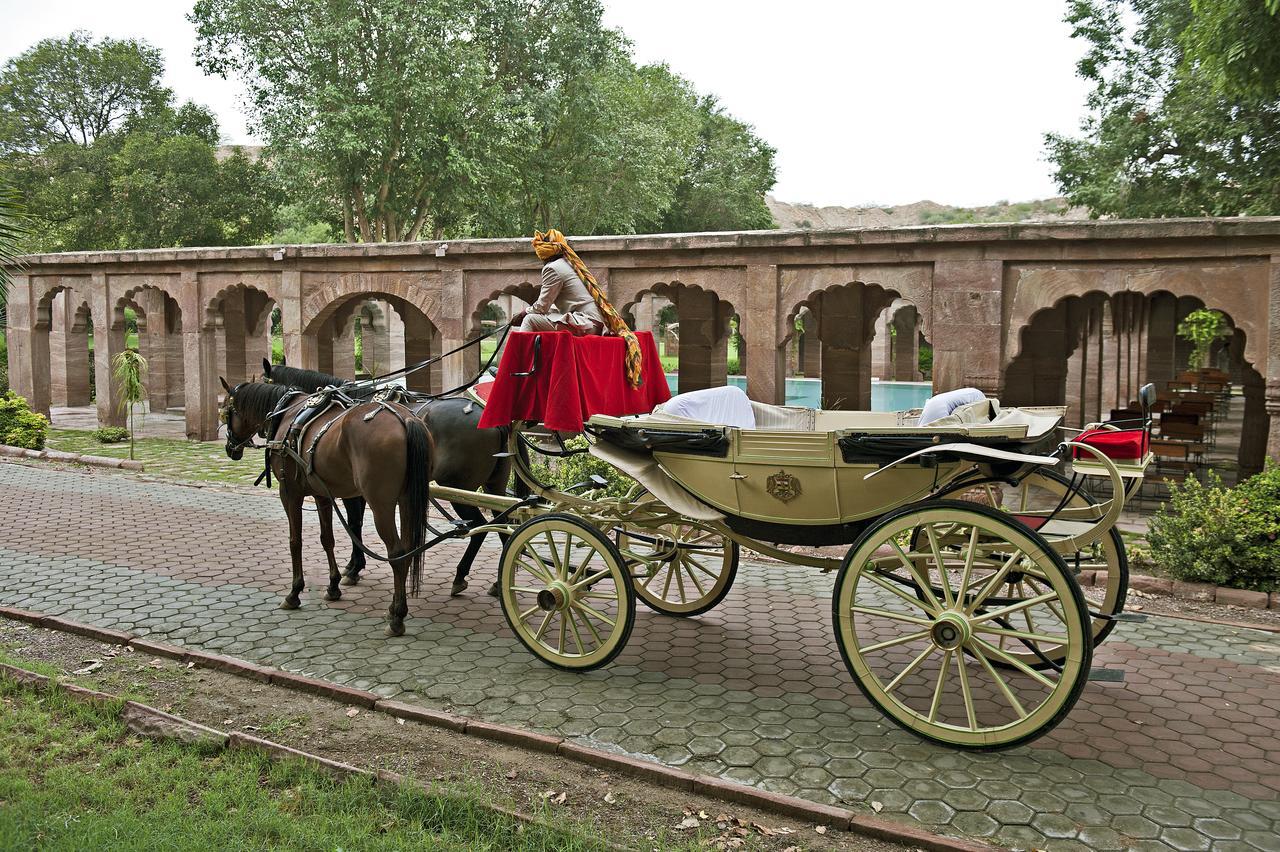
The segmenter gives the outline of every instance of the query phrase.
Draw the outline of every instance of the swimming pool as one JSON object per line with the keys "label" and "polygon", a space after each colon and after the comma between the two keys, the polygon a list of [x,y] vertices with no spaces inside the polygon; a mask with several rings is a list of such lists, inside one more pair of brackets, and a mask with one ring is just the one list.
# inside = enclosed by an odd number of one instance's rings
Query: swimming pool
{"label": "swimming pool", "polygon": [[[871,411],[898,411],[922,407],[924,403],[933,393],[931,383],[923,382],[873,381],[871,387]],[[821,380],[791,377],[786,379],[786,404],[812,408],[821,408]],[[746,390],[746,376],[729,376],[729,384]],[[666,378],[672,393],[677,393],[678,373],[667,373]]]}

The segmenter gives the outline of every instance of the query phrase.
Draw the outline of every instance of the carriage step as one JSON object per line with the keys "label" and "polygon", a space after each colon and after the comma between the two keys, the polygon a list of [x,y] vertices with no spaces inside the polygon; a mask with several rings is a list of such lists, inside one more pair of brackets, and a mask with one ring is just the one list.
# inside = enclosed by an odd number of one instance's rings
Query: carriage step
{"label": "carriage step", "polygon": [[1117,683],[1123,683],[1125,679],[1125,674],[1124,670],[1118,669],[1094,668],[1090,670],[1088,680],[1092,682]]}
{"label": "carriage step", "polygon": [[1113,620],[1118,622],[1143,623],[1148,620],[1147,614],[1135,612],[1124,612],[1111,615]]}

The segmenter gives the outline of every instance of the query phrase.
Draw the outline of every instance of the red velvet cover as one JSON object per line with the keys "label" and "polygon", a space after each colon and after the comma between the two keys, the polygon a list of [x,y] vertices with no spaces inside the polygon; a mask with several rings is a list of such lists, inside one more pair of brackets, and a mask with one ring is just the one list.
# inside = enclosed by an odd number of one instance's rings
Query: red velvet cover
{"label": "red velvet cover", "polygon": [[[624,368],[625,342],[616,336],[574,336],[567,332],[512,332],[508,337],[495,380],[478,427],[483,428],[503,426],[519,420],[542,422],[549,429],[566,432],[582,432],[583,422],[595,413],[616,416],[646,413],[671,397],[652,333],[637,332],[642,354],[643,384],[634,390],[627,383]],[[538,369],[534,376],[520,377],[512,374],[531,370],[535,340],[542,339]]]}
{"label": "red velvet cover", "polygon": [[[1112,459],[1130,461],[1139,460],[1146,456],[1148,448],[1148,433],[1143,429],[1128,429],[1120,430],[1096,429],[1087,431],[1078,436],[1075,440],[1093,447]],[[1076,458],[1088,460],[1094,458],[1084,451],[1076,449],[1074,454]]]}

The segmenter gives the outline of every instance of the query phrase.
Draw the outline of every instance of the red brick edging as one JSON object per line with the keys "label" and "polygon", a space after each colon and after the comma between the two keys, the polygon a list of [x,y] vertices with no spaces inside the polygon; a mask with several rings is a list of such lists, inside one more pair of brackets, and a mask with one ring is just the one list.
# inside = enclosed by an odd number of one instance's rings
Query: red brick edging
{"label": "red brick edging", "polygon": [[[1186,600],[1257,609],[1280,609],[1280,592],[1258,592],[1210,584],[1179,581],[1132,573],[1129,578],[1129,588],[1152,595],[1169,596]],[[1076,577],[1082,587],[1104,587],[1108,579],[1108,571],[1083,571]]]}
{"label": "red brick edging", "polygon": [[[141,651],[363,707],[386,714],[525,749],[554,754],[595,767],[629,775],[676,790],[686,790],[778,814],[889,841],[905,843],[933,852],[992,852],[992,845],[941,835],[904,824],[747,786],[573,743],[560,738],[510,726],[481,721],[382,697],[372,693],[232,658],[152,641],[119,631],[12,607],[0,607],[0,617],[67,632],[111,644],[127,645]],[[371,776],[382,782],[398,783],[408,780],[393,772],[372,772],[237,732],[223,733],[135,702],[125,702],[126,709],[156,725],[186,726],[191,737],[214,740],[224,736],[226,748],[257,748],[277,759],[296,757],[337,774]],[[27,685],[54,684],[75,697],[104,707],[120,699],[0,663],[0,672]],[[508,816],[530,822],[532,818],[500,808],[493,809]]]}
{"label": "red brick edging", "polygon": [[35,450],[0,444],[0,457],[22,458],[74,463],[99,467],[137,471],[144,471],[144,466],[140,461],[58,451],[49,449]]}

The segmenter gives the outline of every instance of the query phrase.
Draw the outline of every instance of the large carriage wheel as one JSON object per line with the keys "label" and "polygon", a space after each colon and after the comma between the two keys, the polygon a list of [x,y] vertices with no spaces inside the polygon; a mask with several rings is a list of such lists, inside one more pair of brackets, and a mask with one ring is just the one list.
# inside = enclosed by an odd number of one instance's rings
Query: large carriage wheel
{"label": "large carriage wheel", "polygon": [[[1000,511],[961,501],[929,501],[892,512],[873,525],[848,552],[836,581],[833,599],[834,630],[844,659],[863,694],[897,724],[925,738],[963,748],[990,750],[1010,747],[1033,739],[1053,728],[1073,706],[1086,682],[1093,651],[1084,597],[1063,560],[1041,536]],[[1061,662],[1039,671],[1000,646],[1001,639],[1065,650]],[[1009,596],[1010,582],[1020,579],[1023,593]]]}
{"label": "large carriage wheel", "polygon": [[[685,617],[701,614],[718,605],[728,593],[736,576],[739,558],[739,545],[722,534],[685,520],[650,527],[623,529],[618,536],[618,547],[628,559],[640,563],[633,567],[636,594],[648,607],[662,614]],[[652,495],[644,494],[638,502],[653,501]]]}
{"label": "large carriage wheel", "polygon": [[566,670],[585,671],[609,664],[625,646],[635,619],[635,594],[624,561],[615,546],[595,527],[572,515],[554,513],[535,517],[515,529],[504,547],[499,570],[500,601],[504,615],[522,644],[549,665]]}
{"label": "large carriage wheel", "polygon": [[[969,492],[968,499],[998,508],[1012,514],[1024,523],[1035,528],[1041,516],[1063,506],[1062,499],[1071,489],[1072,495],[1063,508],[1076,511],[1079,519],[1098,519],[1106,512],[1095,497],[1078,487],[1073,489],[1070,479],[1052,470],[1040,469],[1016,484],[993,480],[959,486],[938,496],[947,497],[962,492]],[[1112,528],[1100,541],[1083,551],[1062,554],[1072,572],[1088,571],[1105,572],[1107,579],[1101,602],[1090,608],[1100,616],[1093,618],[1093,647],[1098,647],[1114,629],[1118,622],[1105,616],[1113,616],[1123,611],[1128,589],[1129,570],[1124,541],[1118,530]],[[1043,668],[1045,662],[1020,644],[1006,641],[1003,647],[1031,665]],[[1042,647],[1038,651],[1051,661],[1060,662],[1061,652]],[[1009,588],[1007,594],[1021,593],[1015,588]],[[1054,537],[1046,535],[1051,544]]]}

